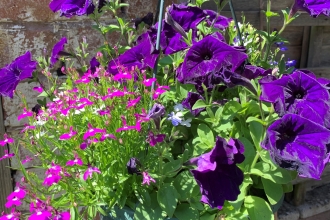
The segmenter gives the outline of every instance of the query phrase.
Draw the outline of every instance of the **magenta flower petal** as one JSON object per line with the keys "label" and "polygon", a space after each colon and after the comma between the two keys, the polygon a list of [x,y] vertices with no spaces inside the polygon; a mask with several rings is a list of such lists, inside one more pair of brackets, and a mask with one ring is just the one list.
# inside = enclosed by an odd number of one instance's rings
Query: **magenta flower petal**
{"label": "magenta flower petal", "polygon": [[93,167],[89,166],[87,170],[85,172],[83,176],[83,178],[85,181],[89,178],[93,178],[92,177],[93,172],[99,173],[100,175],[101,171],[96,167]]}
{"label": "magenta flower petal", "polygon": [[10,143],[14,143],[14,139],[8,137],[7,134],[4,134],[4,140],[1,140],[0,143],[1,146],[5,146],[5,145]]}
{"label": "magenta flower petal", "polygon": [[60,136],[59,139],[60,140],[67,140],[71,138],[77,134],[77,132],[73,130],[72,125],[70,128],[70,132],[69,133],[65,133]]}
{"label": "magenta flower petal", "polygon": [[25,107],[23,110],[23,113],[17,116],[19,117],[16,119],[20,120],[26,117],[32,117],[33,116],[33,112],[27,111]]}
{"label": "magenta flower petal", "polygon": [[6,204],[5,205],[6,208],[9,208],[13,206],[20,206],[22,204],[20,199],[16,197],[11,198],[13,199],[8,200]]}
{"label": "magenta flower petal", "polygon": [[143,176],[143,180],[142,184],[145,184],[150,185],[150,182],[155,182],[153,183],[157,182],[151,177],[150,176],[147,172],[142,172]]}

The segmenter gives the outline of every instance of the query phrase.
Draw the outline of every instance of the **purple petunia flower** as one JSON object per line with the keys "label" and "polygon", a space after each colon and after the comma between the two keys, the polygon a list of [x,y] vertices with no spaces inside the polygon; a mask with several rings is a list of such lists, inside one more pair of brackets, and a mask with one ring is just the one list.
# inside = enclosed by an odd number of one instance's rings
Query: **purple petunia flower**
{"label": "purple petunia flower", "polygon": [[30,50],[23,55],[16,58],[12,63],[5,66],[4,68],[0,69],[0,95],[7,96],[11,98],[13,98],[13,93],[17,86],[20,81],[27,78],[32,77],[32,72],[36,69],[37,65],[36,61],[31,60],[32,56],[30,52]]}
{"label": "purple petunia flower", "polygon": [[69,133],[65,133],[60,136],[59,139],[62,140],[67,140],[71,138],[77,134],[77,132],[73,130],[73,128],[74,127],[70,126],[70,132]]}
{"label": "purple petunia flower", "polygon": [[93,172],[99,173],[100,175],[101,171],[96,167],[92,167],[89,165],[87,170],[85,172],[83,176],[83,178],[85,181],[89,178],[93,178],[92,177]]}
{"label": "purple petunia flower", "polygon": [[79,16],[84,15],[88,15],[94,12],[95,7],[93,3],[93,0],[52,0],[52,1],[49,5],[50,9],[54,12],[60,11],[60,16],[65,16],[70,18],[71,17],[75,15]]}
{"label": "purple petunia flower", "polygon": [[231,67],[230,70],[235,71],[243,62],[247,58],[246,54],[236,49],[221,41],[213,35],[209,35],[204,38],[200,41],[196,43],[191,46],[186,55],[184,61],[180,67],[177,71],[177,79],[182,83],[190,83],[195,84],[195,79],[199,77],[207,77],[210,73],[218,70],[222,67]]}
{"label": "purple petunia flower", "polygon": [[200,108],[193,110],[192,109],[192,108],[197,101],[200,100],[204,100],[204,99],[200,94],[192,92],[188,92],[187,97],[187,98],[183,100],[182,105],[184,108],[189,109],[191,113],[195,116],[198,116],[200,112],[204,111],[206,109],[204,108]]}
{"label": "purple petunia flower", "polygon": [[4,136],[4,140],[0,140],[0,144],[1,146],[5,146],[5,145],[10,143],[14,143],[14,139],[8,137],[8,136],[5,132]]}
{"label": "purple petunia flower", "polygon": [[145,184],[150,185],[150,182],[152,182],[156,183],[156,181],[151,177],[150,176],[147,172],[142,172],[143,177],[143,181],[142,184]]}
{"label": "purple petunia flower", "polygon": [[329,162],[329,154],[328,146],[330,143],[330,131],[324,127],[298,115],[292,114],[286,114],[280,119],[272,123],[267,130],[266,138],[262,143],[263,148],[267,149],[270,153],[271,157],[276,164],[283,168],[291,170],[297,170],[300,176],[309,178],[320,179],[323,169],[324,171],[325,164]]}
{"label": "purple petunia flower", "polygon": [[126,51],[122,54],[116,59],[109,62],[107,71],[115,75],[119,72],[120,65],[128,69],[135,67],[141,70],[147,68],[147,67],[154,68],[155,63],[158,56],[158,52],[156,52],[154,46],[151,41],[149,36],[146,36],[144,39],[139,42],[139,44]]}
{"label": "purple petunia flower", "polygon": [[96,67],[97,69],[100,65],[100,61],[99,63],[98,61],[94,56],[90,61],[90,69],[94,75],[95,71],[96,73]]}
{"label": "purple petunia flower", "polygon": [[206,20],[206,21],[209,26],[213,26],[215,28],[223,30],[227,28],[229,25],[232,19],[233,18],[228,18],[224,16],[219,15],[218,13],[212,10],[204,10],[204,13],[209,17]]}
{"label": "purple petunia flower", "polygon": [[311,15],[311,16],[316,17],[322,14],[326,16],[330,16],[330,1],[328,0],[295,0],[295,2],[292,7],[290,13],[291,16],[293,16],[296,12],[300,10],[305,11]]}
{"label": "purple petunia flower", "polygon": [[59,58],[59,53],[64,50],[64,45],[67,44],[67,38],[65,37],[63,37],[59,42],[55,44],[52,50],[52,52],[50,60],[51,68],[56,63]]}
{"label": "purple petunia flower", "polygon": [[174,21],[180,25],[184,31],[188,32],[190,28],[191,29],[196,29],[198,24],[206,18],[206,16],[203,11],[203,10],[198,7],[191,6],[187,6],[184,4],[173,4],[169,6],[168,5],[167,12],[170,14]]}
{"label": "purple petunia flower", "polygon": [[197,165],[197,168],[191,171],[199,186],[202,194],[201,202],[208,204],[213,208],[221,209],[225,200],[235,201],[240,193],[239,186],[243,181],[243,172],[235,164],[243,162],[245,158],[243,154],[244,150],[244,146],[239,140],[231,138],[228,143],[223,138],[218,136],[214,147],[211,151],[196,158],[192,158],[190,162]]}
{"label": "purple petunia flower", "polygon": [[319,83],[316,79],[309,75],[308,75],[301,71],[296,71],[289,75],[283,75],[280,79],[274,80],[268,80],[262,79],[260,82],[262,93],[260,99],[264,101],[273,103],[275,111],[282,117],[285,113],[294,113],[310,119],[317,123],[324,124],[324,126],[329,127],[330,123],[329,103],[330,97],[329,93],[325,87]]}

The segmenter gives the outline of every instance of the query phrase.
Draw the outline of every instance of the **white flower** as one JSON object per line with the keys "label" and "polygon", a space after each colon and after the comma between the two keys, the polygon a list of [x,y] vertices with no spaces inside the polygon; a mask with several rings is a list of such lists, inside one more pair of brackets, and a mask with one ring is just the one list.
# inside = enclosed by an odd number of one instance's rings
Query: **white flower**
{"label": "white flower", "polygon": [[180,124],[187,127],[191,127],[190,121],[191,123],[192,119],[190,118],[188,119],[183,121],[182,120]]}
{"label": "white flower", "polygon": [[183,111],[184,109],[182,105],[183,104],[178,103],[180,104],[176,104],[174,107],[174,109],[177,113],[179,111]]}

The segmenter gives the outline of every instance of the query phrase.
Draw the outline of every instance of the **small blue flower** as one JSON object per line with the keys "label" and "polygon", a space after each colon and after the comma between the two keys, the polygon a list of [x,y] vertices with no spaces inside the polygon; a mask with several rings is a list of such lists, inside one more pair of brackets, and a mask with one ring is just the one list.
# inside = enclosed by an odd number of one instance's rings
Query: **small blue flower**
{"label": "small blue flower", "polygon": [[168,114],[169,118],[168,116],[168,120],[172,120],[171,121],[173,125],[174,126],[178,126],[182,121],[183,114],[180,112],[175,112],[177,113],[171,112],[172,113]]}

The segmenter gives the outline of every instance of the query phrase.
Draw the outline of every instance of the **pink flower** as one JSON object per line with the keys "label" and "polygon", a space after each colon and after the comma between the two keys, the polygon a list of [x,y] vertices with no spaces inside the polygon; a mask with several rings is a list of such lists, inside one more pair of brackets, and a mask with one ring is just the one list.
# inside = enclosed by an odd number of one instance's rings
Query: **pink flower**
{"label": "pink flower", "polygon": [[22,129],[20,133],[23,133],[27,130],[33,130],[37,127],[29,125],[26,124],[24,128]]}
{"label": "pink flower", "polygon": [[43,88],[39,86],[40,87],[35,87],[32,89],[38,92],[41,93],[43,92]]}
{"label": "pink flower", "polygon": [[150,185],[150,182],[155,182],[153,183],[157,182],[151,177],[149,175],[147,172],[142,172],[143,176],[143,180],[142,184],[145,184]]}
{"label": "pink flower", "polygon": [[19,199],[21,199],[25,198],[26,192],[24,188],[20,187],[20,186],[17,182],[16,187],[16,188],[7,198],[7,200],[11,200],[15,198],[15,197]]}
{"label": "pink flower", "polygon": [[138,103],[141,99],[141,96],[138,97],[138,98],[131,100],[127,102],[127,108],[132,107],[133,107],[138,104]]}
{"label": "pink flower", "polygon": [[140,124],[140,123],[141,122],[137,121],[138,123],[134,126],[128,126],[126,120],[124,116],[121,116],[122,121],[123,125],[123,127],[117,129],[116,132],[119,132],[127,130],[134,130],[134,129],[139,131],[141,127]]}
{"label": "pink flower", "polygon": [[151,86],[154,81],[155,83],[156,79],[157,78],[150,78],[148,79],[144,79],[142,83],[147,87]]}
{"label": "pink flower", "polygon": [[45,210],[38,210],[38,211],[31,215],[28,219],[29,220],[49,220],[52,215],[49,211]]}
{"label": "pink flower", "polygon": [[30,211],[31,213],[40,209],[44,208],[46,204],[41,200],[37,198],[36,197],[35,202],[31,202],[30,205]]}
{"label": "pink flower", "polygon": [[18,120],[20,120],[26,117],[29,117],[33,116],[33,112],[27,111],[25,107],[23,110],[23,113],[19,115],[18,116]]}
{"label": "pink flower", "polygon": [[67,140],[76,135],[77,133],[77,132],[73,130],[72,126],[70,126],[70,132],[69,133],[65,133],[61,135],[59,139],[62,140]]}
{"label": "pink flower", "polygon": [[79,158],[77,154],[75,154],[74,159],[75,160],[71,160],[66,163],[67,166],[74,166],[75,165],[82,166],[83,164],[82,160]]}
{"label": "pink flower", "polygon": [[150,130],[147,140],[149,142],[150,146],[154,146],[158,143],[159,143],[163,142],[166,136],[167,135],[163,134],[153,135],[155,134],[151,131]]}
{"label": "pink flower", "polygon": [[110,138],[116,140],[116,138],[113,134],[109,134],[106,133],[102,134],[102,137],[101,135],[100,141],[104,141],[105,139]]}
{"label": "pink flower", "polygon": [[1,216],[0,215],[0,220],[20,220],[20,212],[18,212],[14,209],[12,209],[10,214],[5,215]]}
{"label": "pink flower", "polygon": [[70,220],[70,212],[61,212],[63,213],[59,213],[54,216],[53,220]]}
{"label": "pink flower", "polygon": [[8,142],[8,145],[10,143],[14,143],[14,139],[8,137],[6,133],[4,135],[4,140],[1,140],[0,143],[1,146],[5,146]]}
{"label": "pink flower", "polygon": [[33,160],[34,159],[28,156],[25,157],[27,158],[21,161],[23,163],[21,164],[25,164]]}
{"label": "pink flower", "polygon": [[132,75],[130,73],[126,72],[120,72],[114,76],[113,79],[116,81],[118,81],[122,79],[126,79],[128,80],[132,79]]}
{"label": "pink flower", "polygon": [[9,198],[6,204],[5,205],[6,208],[9,208],[13,206],[20,206],[22,204],[19,198],[15,197],[14,197],[10,199]]}
{"label": "pink flower", "polygon": [[89,143],[84,142],[80,144],[80,148],[81,150],[85,150],[89,145]]}
{"label": "pink flower", "polygon": [[43,185],[47,185],[50,186],[54,184],[54,183],[58,183],[61,179],[61,176],[59,175],[54,174],[50,173],[49,173],[44,180]]}
{"label": "pink flower", "polygon": [[158,86],[158,88],[154,91],[153,98],[153,99],[157,99],[160,95],[166,92],[166,90],[167,90],[171,89],[167,86]]}
{"label": "pink flower", "polygon": [[0,158],[0,161],[4,159],[11,158],[16,155],[14,153],[8,154],[8,150],[4,150],[5,153],[3,157]]}
{"label": "pink flower", "polygon": [[85,181],[89,178],[93,178],[92,177],[93,172],[99,173],[100,175],[101,171],[96,167],[92,167],[89,165],[87,170],[85,172],[83,176],[83,178]]}
{"label": "pink flower", "polygon": [[107,131],[104,129],[97,128],[93,128],[91,124],[89,122],[88,127],[89,129],[86,131],[83,137],[83,140],[85,140],[90,137],[94,136],[98,133],[103,133]]}
{"label": "pink flower", "polygon": [[87,84],[89,83],[91,79],[90,78],[89,76],[84,75],[84,76],[80,78],[80,79],[75,81],[76,84],[82,83]]}

